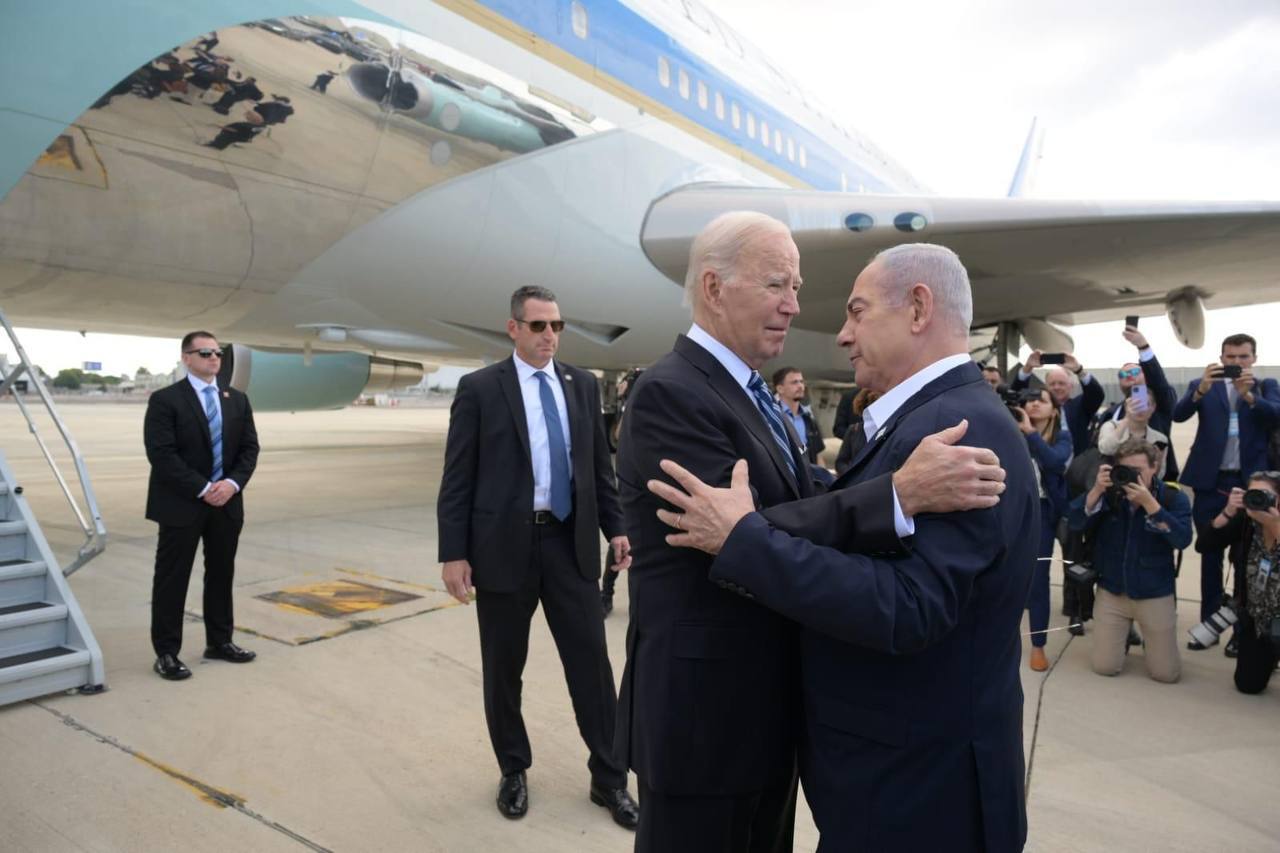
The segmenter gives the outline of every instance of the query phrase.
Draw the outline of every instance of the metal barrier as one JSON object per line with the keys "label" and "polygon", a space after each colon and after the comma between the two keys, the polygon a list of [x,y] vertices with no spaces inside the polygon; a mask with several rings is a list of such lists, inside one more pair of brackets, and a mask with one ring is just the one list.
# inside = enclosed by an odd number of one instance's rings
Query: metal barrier
{"label": "metal barrier", "polygon": [[[85,536],[74,560],[64,564],[63,575],[67,577],[105,550],[107,533],[85,463],[77,445],[59,414],[48,392],[28,357],[7,317],[0,310],[0,323],[12,343],[19,362],[4,375],[0,375],[0,398],[9,391],[26,421],[30,431],[51,469]],[[17,384],[24,375],[29,377],[28,388],[33,389],[48,412],[69,451],[79,478],[85,507],[81,507],[46,443],[39,432],[31,411],[24,399],[25,394]]]}

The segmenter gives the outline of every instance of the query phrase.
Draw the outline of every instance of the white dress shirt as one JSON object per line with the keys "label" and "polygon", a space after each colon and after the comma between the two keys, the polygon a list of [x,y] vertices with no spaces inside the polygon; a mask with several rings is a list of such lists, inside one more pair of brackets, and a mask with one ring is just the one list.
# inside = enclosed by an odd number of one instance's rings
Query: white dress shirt
{"label": "white dress shirt", "polygon": [[[191,373],[187,373],[187,379],[195,390],[202,410],[207,413],[207,398],[204,392],[204,388],[213,386],[214,390],[213,398],[220,422],[222,418],[221,394],[215,382],[210,384]],[[211,481],[198,493],[197,498],[202,498],[212,485]],[[238,493],[241,489],[240,485],[230,478],[226,478],[233,486]],[[225,443],[224,445],[224,475],[225,473]]]}
{"label": "white dress shirt", "polygon": [[[892,388],[867,407],[863,413],[863,426],[868,446],[872,443],[878,430],[887,423],[901,406],[925,386],[949,371],[973,360],[966,352],[942,358],[927,366]],[[900,539],[914,534],[914,521],[903,514],[895,488],[893,492],[895,527]]]}
{"label": "white dress shirt", "polygon": [[564,436],[571,483],[573,475],[572,454],[572,439],[564,391],[552,360],[543,368],[537,368],[523,361],[516,352],[513,357],[525,410],[529,439],[534,482],[533,511],[550,510],[551,463],[549,437],[543,410],[540,386],[542,381],[535,375],[540,372],[546,374],[555,401]]}

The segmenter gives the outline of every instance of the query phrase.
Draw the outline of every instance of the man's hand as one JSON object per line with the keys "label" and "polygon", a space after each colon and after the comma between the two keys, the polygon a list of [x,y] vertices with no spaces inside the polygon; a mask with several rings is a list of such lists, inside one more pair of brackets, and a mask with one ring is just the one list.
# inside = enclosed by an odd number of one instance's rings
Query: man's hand
{"label": "man's hand", "polygon": [[730,488],[715,488],[706,484],[675,462],[663,459],[660,464],[661,469],[675,480],[684,491],[657,480],[650,480],[647,485],[653,494],[684,511],[680,513],[659,509],[656,514],[660,521],[682,532],[665,536],[667,544],[677,547],[692,547],[710,554],[718,554],[732,529],[742,518],[755,510],[754,502],[750,491],[747,461],[739,459],[733,467]]}
{"label": "man's hand", "polygon": [[1143,334],[1135,328],[1126,326],[1122,334],[1125,339],[1139,350],[1145,349],[1149,347],[1149,343]]}
{"label": "man's hand", "polygon": [[205,493],[202,499],[211,506],[218,507],[224,506],[236,493],[236,489],[229,481],[224,479],[212,484]]}
{"label": "man's hand", "polygon": [[1221,377],[1222,369],[1222,364],[1215,362],[1208,365],[1203,374],[1197,389],[1198,396],[1204,397],[1212,389],[1212,383]]}
{"label": "man's hand", "polygon": [[1025,373],[1029,374],[1032,370],[1042,366],[1041,360],[1042,352],[1038,349],[1031,352],[1022,370]]}
{"label": "man's hand", "polygon": [[1160,505],[1146,485],[1140,482],[1126,484],[1123,488],[1125,496],[1133,506],[1143,508],[1149,517],[1160,511]]}
{"label": "man's hand", "polygon": [[1256,378],[1250,369],[1244,369],[1239,377],[1233,380],[1234,385],[1238,394],[1247,404],[1252,405],[1254,401],[1253,389],[1256,382]]}
{"label": "man's hand", "polygon": [[468,560],[464,559],[443,562],[442,579],[449,594],[464,605],[470,603],[474,589],[472,585],[472,570]]}
{"label": "man's hand", "polygon": [[1063,367],[1074,374],[1078,374],[1082,373],[1083,369],[1080,363],[1072,353],[1065,353]]}
{"label": "man's hand", "polygon": [[1243,500],[1245,489],[1238,487],[1234,487],[1231,491],[1226,505],[1222,511],[1222,515],[1228,518],[1232,518],[1236,513],[1244,508]]}
{"label": "man's hand", "polygon": [[613,553],[613,563],[610,569],[615,572],[619,572],[627,570],[630,566],[632,561],[631,556],[631,549],[628,537],[624,535],[611,538],[609,543]]}
{"label": "man's hand", "polygon": [[1095,506],[1105,493],[1113,485],[1110,474],[1112,466],[1108,464],[1102,464],[1098,468],[1094,484],[1086,499],[1086,508]]}
{"label": "man's hand", "polygon": [[963,419],[959,424],[924,438],[904,463],[893,475],[893,486],[904,515],[910,517],[926,512],[942,513],[994,507],[1005,489],[1006,472],[1001,468],[996,454],[990,449],[955,445],[967,433],[968,421]]}

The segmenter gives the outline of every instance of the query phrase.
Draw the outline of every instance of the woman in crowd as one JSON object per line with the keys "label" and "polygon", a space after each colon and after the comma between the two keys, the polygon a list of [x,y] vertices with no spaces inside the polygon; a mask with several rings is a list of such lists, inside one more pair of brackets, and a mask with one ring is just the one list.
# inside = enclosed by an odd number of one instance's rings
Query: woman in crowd
{"label": "woman in crowd", "polygon": [[1235,611],[1238,617],[1234,632],[1238,648],[1234,678],[1237,690],[1249,694],[1259,693],[1266,688],[1277,662],[1277,651],[1271,639],[1272,626],[1280,615],[1280,512],[1275,505],[1280,491],[1280,470],[1253,473],[1247,485],[1250,492],[1259,492],[1246,501],[1246,490],[1234,488],[1223,511],[1202,529],[1196,548],[1215,549],[1229,547],[1229,558],[1235,573],[1234,593]]}
{"label": "woman in crowd", "polygon": [[1048,661],[1044,650],[1047,640],[1044,631],[1048,628],[1050,609],[1049,560],[1052,556],[1058,519],[1065,513],[1068,504],[1065,473],[1072,456],[1071,435],[1062,428],[1059,406],[1047,389],[1025,391],[1018,407],[1014,411],[1020,429],[1026,438],[1037,475],[1041,500],[1038,560],[1034,568],[1028,602],[1032,647],[1029,664],[1033,671],[1048,670]]}

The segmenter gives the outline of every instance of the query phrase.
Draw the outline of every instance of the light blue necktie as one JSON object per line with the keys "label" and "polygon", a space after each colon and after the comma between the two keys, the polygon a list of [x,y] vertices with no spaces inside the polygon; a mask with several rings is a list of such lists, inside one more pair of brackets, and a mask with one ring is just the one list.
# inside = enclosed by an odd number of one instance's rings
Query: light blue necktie
{"label": "light blue necktie", "polygon": [[540,400],[548,437],[551,475],[550,492],[550,503],[551,511],[556,518],[563,522],[572,513],[572,498],[570,484],[570,471],[565,437],[554,395],[551,388],[549,377],[542,371],[535,372],[540,384]]}
{"label": "light blue necktie", "polygon": [[223,466],[222,450],[223,446],[222,419],[216,397],[217,389],[211,385],[206,387],[202,390],[205,397],[205,412],[207,416],[212,445],[213,467],[211,481],[217,483],[223,478],[222,464]]}
{"label": "light blue necktie", "polygon": [[778,405],[772,396],[767,390],[759,373],[753,372],[748,384],[748,388],[751,392],[758,408],[769,427],[777,444],[782,451],[783,456],[793,477],[797,476],[796,468],[789,441]]}

